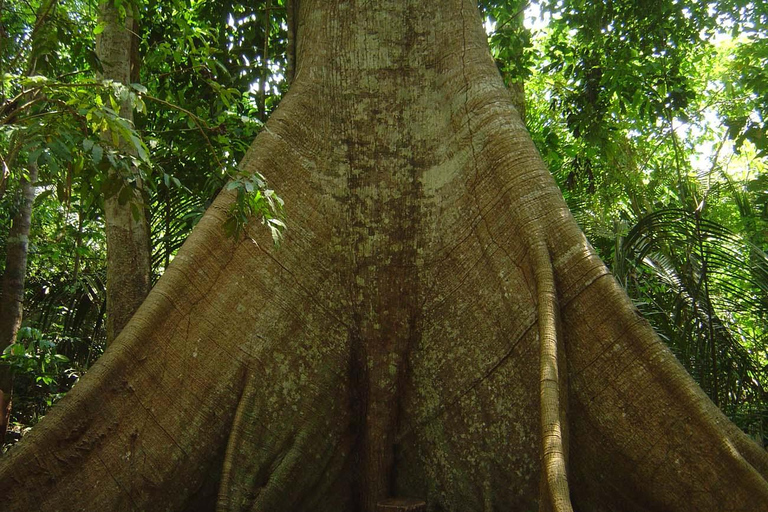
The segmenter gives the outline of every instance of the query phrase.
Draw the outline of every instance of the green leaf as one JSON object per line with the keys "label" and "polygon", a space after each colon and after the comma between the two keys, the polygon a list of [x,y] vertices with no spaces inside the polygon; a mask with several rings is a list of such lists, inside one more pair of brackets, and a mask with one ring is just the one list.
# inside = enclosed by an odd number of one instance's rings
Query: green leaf
{"label": "green leaf", "polygon": [[93,144],[91,152],[93,161],[95,164],[99,164],[102,160],[104,151],[102,147],[97,144]]}
{"label": "green leaf", "polygon": [[37,149],[32,152],[29,156],[29,157],[28,161],[30,165],[37,164],[39,158],[42,153],[43,153],[44,149],[43,147],[38,147]]}
{"label": "green leaf", "polygon": [[144,145],[140,139],[135,135],[131,134],[130,139],[139,157],[142,161],[147,162],[148,160],[148,155]]}
{"label": "green leaf", "polygon": [[134,220],[135,221],[139,221],[141,217],[141,212],[139,206],[136,202],[131,202],[131,210]]}
{"label": "green leaf", "polygon": [[142,94],[146,94],[148,89],[144,86],[138,83],[131,83],[130,86],[135,90]]}

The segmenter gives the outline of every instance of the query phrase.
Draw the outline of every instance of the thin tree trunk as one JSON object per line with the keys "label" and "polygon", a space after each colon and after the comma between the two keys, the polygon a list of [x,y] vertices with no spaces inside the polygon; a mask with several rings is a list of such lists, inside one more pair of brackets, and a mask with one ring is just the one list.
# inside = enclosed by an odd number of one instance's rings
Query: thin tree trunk
{"label": "thin tree trunk", "polygon": [[65,510],[372,511],[379,500],[395,495],[425,498],[431,510],[548,510],[611,511],[768,510],[768,456],[717,410],[640,317],[579,230],[524,127],[489,54],[481,22],[473,0],[382,0],[364,5],[340,0],[301,0],[294,22],[296,64],[293,85],[242,162],[242,169],[264,171],[286,202],[290,223],[284,243],[275,251],[268,234],[251,227],[244,240],[227,239],[222,228],[235,197],[225,191],[207,212],[131,322],[82,381],[0,465],[0,490],[13,510]]}
{"label": "thin tree trunk", "polygon": [[267,79],[270,72],[268,65],[269,55],[269,42],[271,30],[271,0],[266,0],[264,15],[264,38],[261,57],[262,64],[260,72],[259,83],[259,89],[260,93],[259,102],[259,107],[260,121],[265,122],[267,118],[266,108],[267,86]]}
{"label": "thin tree trunk", "polygon": [[[511,99],[513,105],[516,109],[521,119],[525,122],[526,116],[525,83],[521,77],[515,77],[507,84],[510,91]],[[525,15],[525,10],[528,5],[527,3],[519,10],[511,21],[512,26],[517,30],[527,30],[524,25]],[[522,59],[524,49],[518,45],[516,57]]]}
{"label": "thin tree trunk", "polygon": [[[107,247],[107,344],[115,339],[144,300],[150,288],[150,246],[148,221],[140,192],[136,190],[128,203],[120,204],[117,194],[104,198],[104,205]],[[102,78],[127,84],[138,80],[137,23],[128,4],[123,4],[129,10],[122,21],[115,4],[111,1],[100,5],[100,22],[106,27],[97,38],[97,54],[103,66]],[[129,106],[123,105],[120,112],[121,116],[132,121],[133,113]],[[113,169],[112,178],[121,179]],[[132,211],[132,204],[140,206]],[[110,138],[111,134],[105,134],[105,138]],[[138,189],[142,188],[139,180]]]}
{"label": "thin tree trunk", "polygon": [[[7,240],[5,269],[2,280],[2,294],[0,298],[0,354],[8,346],[15,342],[17,332],[21,326],[23,315],[24,291],[31,221],[32,208],[35,197],[35,183],[37,179],[37,165],[30,165],[28,179],[22,179],[19,209],[13,217]],[[8,426],[11,412],[13,379],[8,366],[0,366],[0,447],[3,443]]]}
{"label": "thin tree trunk", "polygon": [[[35,197],[35,185],[38,174],[38,168],[36,162],[28,166],[28,179],[21,178],[21,195],[19,209],[12,220],[12,225],[9,231],[6,248],[6,265],[2,283],[2,295],[0,299],[0,352],[15,341],[23,316],[24,289],[28,251],[28,240],[31,223],[32,208]],[[49,16],[54,13],[57,6],[57,0],[45,0],[36,12],[36,21],[30,37],[32,45],[25,71],[26,76],[33,76],[38,70],[39,46],[41,42],[40,30],[44,28]],[[12,405],[13,377],[8,366],[0,366],[0,447],[3,444],[9,423]],[[24,141],[17,138],[18,132],[13,132],[10,141],[10,150],[3,161],[2,179],[0,181],[0,199],[5,194],[9,169],[14,168]],[[17,114],[24,115],[25,111]]]}

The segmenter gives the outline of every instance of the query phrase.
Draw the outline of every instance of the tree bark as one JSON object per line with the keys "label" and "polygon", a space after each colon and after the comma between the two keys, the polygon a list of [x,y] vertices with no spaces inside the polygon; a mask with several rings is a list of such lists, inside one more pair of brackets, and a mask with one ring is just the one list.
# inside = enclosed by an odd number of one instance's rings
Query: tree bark
{"label": "tree bark", "polygon": [[[22,178],[19,207],[13,218],[6,243],[6,257],[5,268],[2,279],[2,294],[0,298],[0,353],[16,340],[16,336],[21,325],[23,316],[24,292],[32,209],[35,197],[35,189],[34,185],[37,180],[37,165],[30,165],[27,179]],[[4,442],[11,414],[13,378],[10,370],[7,366],[0,366],[0,447]]]}
{"label": "tree bark", "polygon": [[383,0],[365,5],[347,1],[301,0],[294,21],[296,65],[292,87],[242,162],[243,169],[264,171],[286,202],[290,227],[280,250],[273,249],[268,235],[255,228],[242,240],[227,239],[222,228],[234,196],[224,192],[209,210],[135,316],[97,364],[0,466],[0,487],[14,510],[61,510],[374,511],[377,502],[396,495],[426,499],[429,510],[535,510],[626,511],[768,510],[768,456],[719,413],[642,319],[581,234],[523,126],[489,54],[478,12],[472,0],[424,1]]}
{"label": "tree bark", "polygon": [[[137,187],[128,203],[121,204],[117,194],[104,198],[104,209],[107,246],[107,343],[111,343],[125,326],[146,297],[151,286],[150,275],[151,269],[149,227],[140,191],[141,181],[136,175]],[[129,10],[123,19],[113,2],[101,3],[99,21],[105,28],[97,37],[96,51],[103,68],[101,78],[127,84],[138,81],[137,23],[129,4],[123,4]],[[133,111],[129,105],[123,104],[119,114],[126,119],[133,121]],[[123,180],[117,171],[109,170],[112,179]],[[108,133],[103,136],[108,140],[112,136]],[[132,204],[140,206],[132,211]],[[128,152],[127,144],[123,151]]]}

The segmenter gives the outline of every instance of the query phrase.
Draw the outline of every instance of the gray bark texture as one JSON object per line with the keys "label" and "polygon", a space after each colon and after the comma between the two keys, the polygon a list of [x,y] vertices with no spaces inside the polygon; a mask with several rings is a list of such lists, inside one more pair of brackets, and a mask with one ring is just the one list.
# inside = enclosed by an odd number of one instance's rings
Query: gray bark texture
{"label": "gray bark texture", "polygon": [[429,511],[541,510],[607,512],[768,511],[768,456],[716,409],[643,320],[580,232],[526,131],[490,57],[479,15],[472,0],[377,1],[303,0],[293,9],[295,65],[292,87],[242,162],[243,169],[263,172],[285,200],[290,227],[279,250],[257,226],[242,240],[227,239],[222,228],[234,197],[223,192],[120,336],[76,387],[0,464],[0,493],[13,511],[130,510],[153,511],[374,511],[378,502],[393,497],[423,498]]}
{"label": "gray bark texture", "polygon": [[[107,317],[106,326],[108,343],[115,339],[145,299],[151,286],[150,275],[151,265],[149,227],[140,191],[135,190],[130,201],[121,205],[117,194],[104,198],[104,214],[107,244]],[[97,37],[96,51],[103,68],[101,78],[127,84],[138,81],[138,67],[136,47],[138,25],[130,12],[122,19],[112,0],[100,5],[99,21],[105,28]],[[122,105],[120,115],[126,119],[133,121],[133,112],[130,106]],[[115,170],[111,170],[112,179],[123,179]],[[142,205],[137,208],[138,216],[132,211],[131,202],[135,205]],[[106,139],[112,138],[110,133],[104,133]],[[126,8],[130,9],[130,4],[124,4]],[[137,177],[139,189],[141,184]]]}

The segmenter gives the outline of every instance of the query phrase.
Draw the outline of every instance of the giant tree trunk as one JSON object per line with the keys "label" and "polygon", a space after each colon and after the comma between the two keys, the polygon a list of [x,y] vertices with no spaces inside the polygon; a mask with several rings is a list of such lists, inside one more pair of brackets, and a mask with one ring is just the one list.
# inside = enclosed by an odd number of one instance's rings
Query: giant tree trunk
{"label": "giant tree trunk", "polygon": [[296,71],[292,87],[241,165],[266,173],[287,203],[290,228],[279,251],[257,230],[241,241],[226,239],[222,227],[233,197],[220,195],[121,336],[79,384],[9,456],[0,470],[0,493],[7,494],[11,510],[67,510],[372,511],[375,501],[395,494],[425,498],[431,510],[555,510],[620,511],[768,510],[768,457],[714,407],[641,318],[579,231],[516,113],[490,57],[473,0],[383,0],[363,5],[353,1],[302,0],[296,14]]}
{"label": "giant tree trunk", "polygon": [[[147,296],[151,286],[150,275],[150,253],[149,226],[144,207],[141,195],[138,190],[133,190],[131,201],[121,204],[118,193],[104,199],[105,226],[107,243],[107,322],[106,327],[108,344],[115,339]],[[97,37],[96,49],[103,68],[102,78],[126,84],[138,81],[137,23],[131,13],[132,5],[124,4],[128,12],[122,19],[113,0],[101,4],[99,21],[105,28]],[[120,114],[124,119],[133,120],[133,109],[126,104],[121,106]],[[111,179],[124,180],[115,170],[110,170]],[[137,188],[141,188],[141,180],[136,176]],[[108,132],[106,138],[112,137]]]}
{"label": "giant tree trunk", "polygon": [[[13,217],[6,241],[6,259],[0,298],[0,354],[6,347],[15,342],[23,317],[24,293],[32,210],[35,197],[35,183],[37,179],[38,170],[36,165],[30,165],[28,172],[28,179],[21,178],[20,198],[18,209]],[[4,442],[9,422],[11,410],[13,379],[9,367],[0,365],[0,448]]]}

